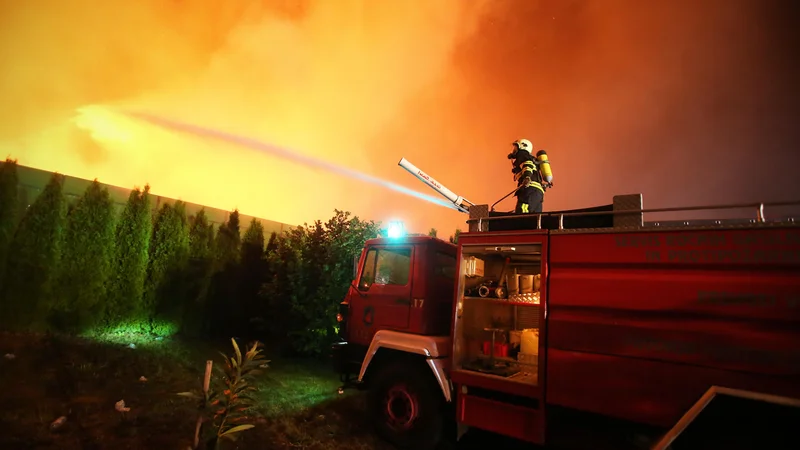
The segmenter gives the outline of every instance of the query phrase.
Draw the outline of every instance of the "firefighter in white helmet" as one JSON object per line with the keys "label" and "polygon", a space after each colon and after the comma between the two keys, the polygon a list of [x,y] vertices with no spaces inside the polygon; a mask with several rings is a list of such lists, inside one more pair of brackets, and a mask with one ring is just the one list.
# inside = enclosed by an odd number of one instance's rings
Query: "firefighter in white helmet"
{"label": "firefighter in white helmet", "polygon": [[545,189],[552,186],[552,176],[546,154],[543,150],[534,155],[532,142],[527,139],[520,139],[512,143],[514,150],[507,156],[512,162],[514,178],[517,183],[518,189],[515,194],[517,201],[515,210],[516,214],[541,213],[543,204]]}

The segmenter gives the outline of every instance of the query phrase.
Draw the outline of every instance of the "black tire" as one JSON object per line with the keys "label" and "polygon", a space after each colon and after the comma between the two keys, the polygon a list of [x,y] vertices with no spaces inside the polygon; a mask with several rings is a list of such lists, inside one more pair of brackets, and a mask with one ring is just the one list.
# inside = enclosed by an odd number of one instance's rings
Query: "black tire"
{"label": "black tire", "polygon": [[379,370],[371,380],[368,396],[368,410],[378,435],[400,449],[433,450],[442,441],[444,424],[442,415],[445,405],[443,394],[430,369],[424,362],[401,360],[389,364]]}

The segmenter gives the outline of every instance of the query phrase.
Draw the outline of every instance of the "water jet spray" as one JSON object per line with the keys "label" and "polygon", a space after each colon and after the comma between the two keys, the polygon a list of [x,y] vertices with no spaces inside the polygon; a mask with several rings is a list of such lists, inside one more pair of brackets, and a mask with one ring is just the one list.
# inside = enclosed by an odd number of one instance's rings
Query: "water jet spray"
{"label": "water jet spray", "polygon": [[403,194],[424,200],[434,204],[464,212],[457,205],[437,197],[425,194],[386,180],[326,161],[296,153],[288,149],[251,138],[210,128],[169,119],[147,113],[130,111],[121,111],[124,115],[141,120],[166,129],[216,140],[261,151],[308,166],[321,168],[335,173],[371,183]]}

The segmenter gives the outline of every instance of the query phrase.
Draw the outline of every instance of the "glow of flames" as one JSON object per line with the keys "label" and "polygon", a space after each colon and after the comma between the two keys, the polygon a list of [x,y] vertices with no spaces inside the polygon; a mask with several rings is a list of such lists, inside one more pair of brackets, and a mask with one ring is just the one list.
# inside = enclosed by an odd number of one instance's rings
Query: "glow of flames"
{"label": "glow of flames", "polygon": [[[228,0],[168,3],[152,0],[119,4],[100,0],[77,0],[67,5],[56,0],[17,3],[0,17],[0,53],[18,62],[0,75],[3,98],[21,107],[3,114],[0,129],[0,151],[19,159],[20,164],[126,187],[150,184],[153,193],[223,209],[239,208],[243,213],[293,224],[328,218],[336,207],[369,219],[383,220],[387,204],[399,196],[380,189],[371,189],[361,182],[261,152],[164,131],[113,113],[116,109],[145,110],[241,135],[286,148],[295,148],[300,155],[365,173],[376,173],[376,154],[386,153],[393,172],[404,149],[375,145],[374,141],[420,91],[442,78],[455,45],[471,31],[480,14],[467,14],[485,3],[450,0],[423,2],[349,0],[299,2]],[[453,219],[460,215],[430,205]],[[417,217],[418,227],[426,226],[424,217]]]}

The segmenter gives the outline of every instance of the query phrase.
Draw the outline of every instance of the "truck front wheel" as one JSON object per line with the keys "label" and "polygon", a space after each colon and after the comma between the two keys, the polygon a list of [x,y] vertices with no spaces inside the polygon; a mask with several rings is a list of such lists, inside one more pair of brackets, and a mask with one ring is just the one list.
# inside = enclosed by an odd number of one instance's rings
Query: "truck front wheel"
{"label": "truck front wheel", "polygon": [[377,432],[381,437],[401,449],[431,450],[437,446],[442,437],[444,398],[439,387],[427,366],[417,363],[403,361],[390,364],[381,369],[371,381],[371,388],[368,394],[368,408]]}

